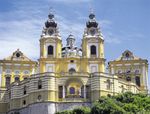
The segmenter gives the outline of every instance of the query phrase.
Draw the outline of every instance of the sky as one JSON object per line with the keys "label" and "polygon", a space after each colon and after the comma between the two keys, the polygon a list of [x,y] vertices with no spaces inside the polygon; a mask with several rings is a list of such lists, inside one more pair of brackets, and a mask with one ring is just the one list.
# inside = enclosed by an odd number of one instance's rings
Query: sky
{"label": "sky", "polygon": [[66,39],[71,32],[75,37],[77,46],[81,46],[81,41],[91,7],[96,15],[96,19],[99,23],[100,28],[105,40],[105,53],[106,63],[111,60],[113,60],[117,58],[127,49],[133,52],[135,55],[150,61],[150,0],[0,0],[0,47],[1,45],[0,52],[0,60],[10,55],[19,48],[25,55],[34,60],[38,60],[40,52],[39,51],[39,41],[41,33],[45,23],[48,18],[48,15],[51,9],[53,10],[57,22],[59,27],[60,34],[62,38],[64,45],[66,44]]}

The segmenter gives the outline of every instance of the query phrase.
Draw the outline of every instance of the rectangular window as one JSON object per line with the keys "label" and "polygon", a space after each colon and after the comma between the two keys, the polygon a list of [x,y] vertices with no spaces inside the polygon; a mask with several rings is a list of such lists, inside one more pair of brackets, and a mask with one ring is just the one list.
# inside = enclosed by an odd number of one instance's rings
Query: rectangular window
{"label": "rectangular window", "polygon": [[63,96],[63,86],[59,86],[58,88],[59,92],[59,98],[62,98]]}
{"label": "rectangular window", "polygon": [[90,92],[91,88],[90,90],[90,85],[86,85],[86,98],[89,99],[90,97]]}
{"label": "rectangular window", "polygon": [[91,73],[97,72],[97,66],[91,66]]}
{"label": "rectangular window", "polygon": [[53,72],[53,66],[48,66],[48,72]]}
{"label": "rectangular window", "polygon": [[6,77],[6,83],[5,84],[7,88],[10,86],[10,77]]}

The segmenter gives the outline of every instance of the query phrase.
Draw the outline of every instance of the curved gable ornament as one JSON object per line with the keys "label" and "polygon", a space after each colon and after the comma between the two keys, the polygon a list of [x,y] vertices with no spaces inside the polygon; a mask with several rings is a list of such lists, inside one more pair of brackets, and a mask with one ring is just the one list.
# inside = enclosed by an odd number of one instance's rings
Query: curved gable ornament
{"label": "curved gable ornament", "polygon": [[127,50],[123,53],[122,54],[122,58],[120,59],[125,60],[133,60],[134,58],[133,53],[131,51]]}

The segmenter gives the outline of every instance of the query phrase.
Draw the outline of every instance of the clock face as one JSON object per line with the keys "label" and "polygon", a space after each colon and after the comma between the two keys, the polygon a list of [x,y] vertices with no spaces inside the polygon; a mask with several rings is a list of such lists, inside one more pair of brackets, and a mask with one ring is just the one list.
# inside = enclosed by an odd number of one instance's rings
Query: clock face
{"label": "clock face", "polygon": [[53,29],[49,29],[48,32],[49,35],[53,35],[54,34],[54,30]]}
{"label": "clock face", "polygon": [[96,31],[95,29],[91,29],[90,32],[90,33],[92,36],[95,35]]}

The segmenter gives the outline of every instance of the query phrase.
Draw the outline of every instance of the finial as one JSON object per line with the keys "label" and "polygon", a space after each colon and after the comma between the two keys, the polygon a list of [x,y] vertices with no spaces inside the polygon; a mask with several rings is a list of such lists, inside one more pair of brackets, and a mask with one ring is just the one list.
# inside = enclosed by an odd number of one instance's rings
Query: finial
{"label": "finial", "polygon": [[90,13],[89,17],[90,19],[94,19],[95,17],[94,11],[92,7],[90,7]]}
{"label": "finial", "polygon": [[53,7],[49,7],[49,13],[53,13]]}
{"label": "finial", "polygon": [[54,12],[52,7],[50,7],[49,10],[49,16],[48,14],[49,19],[53,19],[54,17]]}

